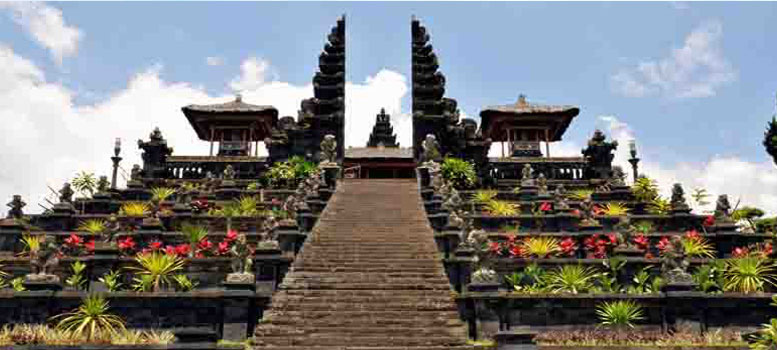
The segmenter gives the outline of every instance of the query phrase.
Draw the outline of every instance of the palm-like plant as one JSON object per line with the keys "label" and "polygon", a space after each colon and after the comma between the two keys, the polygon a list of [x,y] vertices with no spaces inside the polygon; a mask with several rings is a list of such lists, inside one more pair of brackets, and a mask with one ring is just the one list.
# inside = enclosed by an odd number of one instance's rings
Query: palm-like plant
{"label": "palm-like plant", "polygon": [[626,327],[633,328],[635,322],[645,319],[644,315],[644,311],[642,307],[631,300],[616,300],[618,301],[604,302],[596,307],[596,313],[600,323],[605,326]]}
{"label": "palm-like plant", "polygon": [[119,317],[113,314],[109,313],[109,303],[104,297],[97,295],[91,295],[84,298],[83,302],[77,309],[70,312],[55,316],[53,319],[60,319],[57,325],[57,328],[67,332],[71,332],[84,335],[88,341],[95,338],[102,334],[115,334],[120,330],[125,330],[125,325],[123,320]]}
{"label": "palm-like plant", "polygon": [[655,181],[649,178],[644,176],[640,176],[635,182],[632,186],[632,191],[637,200],[643,202],[649,202],[658,197],[658,187]]}
{"label": "palm-like plant", "polygon": [[100,277],[98,281],[103,283],[108,291],[113,292],[117,291],[122,287],[120,272],[112,270]]}
{"label": "palm-like plant", "polygon": [[100,235],[106,230],[107,224],[106,220],[96,219],[90,219],[81,222],[77,228],[78,231],[84,231],[89,233],[93,235]]}
{"label": "palm-like plant", "polygon": [[93,173],[89,173],[82,171],[71,180],[71,184],[73,188],[79,192],[83,196],[87,195],[92,196],[98,187],[98,183],[97,179]]}
{"label": "palm-like plant", "polygon": [[771,318],[770,323],[762,324],[762,325],[754,339],[754,343],[750,344],[750,349],[757,350],[774,350],[777,346],[777,318]]}
{"label": "palm-like plant", "polygon": [[170,284],[171,277],[174,273],[183,269],[184,261],[177,256],[173,255],[165,254],[156,251],[147,253],[139,253],[134,259],[138,263],[139,267],[129,267],[129,269],[136,271],[141,279],[146,278],[151,285],[152,292],[159,291],[161,286]]}
{"label": "palm-like plant", "polygon": [[725,291],[729,291],[745,293],[750,293],[763,291],[766,284],[775,285],[777,275],[775,275],[775,264],[768,259],[754,254],[739,258],[730,259],[726,261],[726,269],[723,275],[725,279],[723,287]]}
{"label": "palm-like plant", "polygon": [[486,204],[493,200],[497,197],[498,193],[496,190],[477,190],[473,195],[472,200],[474,203],[481,204]]}
{"label": "palm-like plant", "polygon": [[208,229],[202,226],[192,225],[186,223],[182,225],[181,230],[183,234],[186,238],[190,245],[190,251],[189,253],[190,257],[193,257],[197,246],[201,241],[207,237],[208,233]]}
{"label": "palm-like plant", "polygon": [[132,217],[142,217],[147,215],[151,210],[151,208],[148,203],[142,202],[132,201],[134,202],[129,202],[123,203],[119,210],[119,214]]}
{"label": "palm-like plant", "polygon": [[152,195],[151,200],[154,203],[160,203],[168,199],[168,198],[176,193],[176,189],[169,187],[155,187],[150,190]]}
{"label": "palm-like plant", "polygon": [[628,211],[627,207],[624,203],[618,202],[612,202],[608,203],[601,207],[603,215],[610,216],[623,216],[627,215]]}
{"label": "palm-like plant", "polygon": [[568,293],[577,294],[581,292],[585,292],[593,288],[593,280],[597,278],[598,272],[594,269],[590,267],[585,267],[581,265],[563,265],[545,275],[545,285],[551,292],[560,293]]}
{"label": "palm-like plant", "polygon": [[486,206],[485,210],[490,214],[496,216],[512,216],[517,215],[518,211],[515,204],[504,201],[498,200],[491,200]]}
{"label": "palm-like plant", "polygon": [[560,246],[557,238],[548,236],[538,236],[536,237],[529,237],[523,240],[521,244],[521,250],[526,257],[543,258],[547,258],[552,256],[560,251]]}
{"label": "palm-like plant", "polygon": [[657,196],[650,200],[648,206],[648,210],[651,214],[660,215],[667,215],[671,212],[672,208],[670,201],[666,199],[659,196]]}

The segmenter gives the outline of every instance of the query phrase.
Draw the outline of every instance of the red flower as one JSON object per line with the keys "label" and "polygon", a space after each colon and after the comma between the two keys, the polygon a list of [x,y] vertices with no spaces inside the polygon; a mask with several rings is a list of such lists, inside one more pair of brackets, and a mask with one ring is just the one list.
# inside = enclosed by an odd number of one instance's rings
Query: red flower
{"label": "red flower", "polygon": [[607,237],[609,241],[610,242],[606,242],[608,243],[606,244],[617,245],[617,235],[613,233],[609,233],[608,235],[607,233]]}
{"label": "red flower", "polygon": [[118,248],[121,250],[133,250],[136,246],[136,244],[131,236],[128,236],[123,239],[118,240]]}
{"label": "red flower", "polygon": [[201,250],[209,250],[212,248],[213,244],[213,243],[206,239],[202,239],[198,244],[197,248]]}
{"label": "red flower", "polygon": [[542,202],[539,207],[539,210],[543,212],[546,212],[551,210],[552,208],[551,203],[549,202]]}
{"label": "red flower", "polygon": [[194,257],[197,258],[203,258],[206,256],[201,252],[197,252]]}
{"label": "red flower", "polygon": [[223,241],[219,243],[217,249],[217,254],[220,255],[224,255],[228,253],[229,251],[229,242],[225,241]]}
{"label": "red flower", "polygon": [[772,255],[773,251],[773,247],[771,242],[766,242],[768,243],[765,243],[762,249],[762,253],[767,256]]}
{"label": "red flower", "polygon": [[175,254],[176,254],[183,257],[188,255],[190,251],[190,246],[187,244],[180,244],[176,246],[175,246],[174,250]]}
{"label": "red flower", "polygon": [[168,245],[164,247],[165,254],[170,255],[177,255],[176,249],[177,248],[171,245]]}
{"label": "red flower", "polygon": [[490,242],[489,245],[489,252],[496,255],[501,255],[501,244],[498,242]]}
{"label": "red flower", "polygon": [[514,245],[509,248],[509,252],[512,258],[520,258],[523,254],[523,252],[521,246],[516,244],[517,245]]}
{"label": "red flower", "polygon": [[648,238],[644,235],[640,234],[633,237],[632,241],[636,246],[638,248],[641,250],[647,250],[649,246],[649,242]]}
{"label": "red flower", "polygon": [[95,240],[93,239],[84,244],[84,245],[88,252],[93,252],[95,248]]}
{"label": "red flower", "polygon": [[574,255],[576,250],[577,250],[577,246],[575,240],[571,237],[567,237],[560,242],[559,245],[562,255],[567,256],[572,256]]}
{"label": "red flower", "polygon": [[703,222],[703,226],[707,227],[715,225],[715,217],[711,215],[708,215]]}
{"label": "red flower", "polygon": [[237,239],[238,234],[236,230],[229,230],[226,235],[224,240],[228,242],[231,242]]}
{"label": "red flower", "polygon": [[571,211],[572,215],[576,216],[580,216],[580,211],[579,209],[575,209]]}
{"label": "red flower", "polygon": [[645,254],[645,258],[647,259],[651,259],[654,258],[653,254],[649,252]]}
{"label": "red flower", "polygon": [[598,206],[594,206],[592,211],[594,215],[604,215],[605,211],[602,207]]}
{"label": "red flower", "polygon": [[670,246],[669,238],[665,236],[666,237],[662,237],[656,246],[658,249],[658,250],[662,252],[669,248],[669,244]]}
{"label": "red flower", "polygon": [[156,251],[161,249],[162,247],[162,242],[156,240],[154,241],[149,242],[148,247],[151,251]]}
{"label": "red flower", "polygon": [[83,243],[83,239],[75,234],[71,234],[69,237],[64,240],[65,244],[70,248],[76,248]]}
{"label": "red flower", "polygon": [[732,252],[732,257],[737,258],[741,258],[746,257],[750,253],[748,248],[744,247],[736,247]]}

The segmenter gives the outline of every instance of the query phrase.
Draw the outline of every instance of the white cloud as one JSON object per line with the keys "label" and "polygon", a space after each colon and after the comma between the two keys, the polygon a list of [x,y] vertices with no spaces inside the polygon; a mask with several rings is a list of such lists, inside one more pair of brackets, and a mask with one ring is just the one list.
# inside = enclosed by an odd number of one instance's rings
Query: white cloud
{"label": "white cloud", "polygon": [[[75,93],[57,83],[47,81],[43,72],[31,61],[14,53],[10,48],[0,45],[0,118],[4,123],[0,131],[0,147],[6,151],[0,153],[0,184],[0,200],[10,199],[13,194],[21,194],[29,204],[26,210],[31,213],[40,211],[38,205],[49,192],[46,185],[58,188],[80,170],[93,171],[97,175],[110,175],[113,143],[116,136],[123,140],[121,168],[129,170],[134,163],[142,164],[136,142],[140,138],[147,139],[150,131],[158,125],[176,155],[202,155],[208,153],[208,144],[198,139],[179,108],[192,103],[202,104],[226,102],[234,97],[230,94],[211,96],[201,87],[185,82],[168,82],[160,78],[161,65],[155,65],[136,74],[129,80],[127,86],[94,104],[75,105],[73,101]],[[401,109],[400,100],[407,90],[406,77],[391,71],[383,70],[361,83],[348,83],[347,137],[346,145],[364,146],[375,116],[382,106],[399,117]],[[296,116],[301,100],[312,96],[312,84],[298,86],[278,81],[267,82],[257,78],[257,70],[247,69],[233,81],[245,82],[254,79],[252,83],[243,86],[243,99],[248,103],[274,105],[282,115]],[[398,127],[400,139],[410,140],[408,127],[404,135]],[[249,65],[259,62],[248,58]]]}
{"label": "white cloud", "polygon": [[206,57],[206,64],[209,66],[221,66],[223,65],[225,61],[223,57],[217,56],[208,56],[210,57]]}
{"label": "white cloud", "polygon": [[252,57],[242,62],[241,67],[241,74],[230,82],[230,86],[235,92],[255,90],[256,89],[265,83],[267,74],[270,68],[269,62],[265,60]]}
{"label": "white cloud", "polygon": [[14,21],[28,30],[35,40],[48,50],[58,64],[62,64],[62,58],[76,55],[79,41],[83,36],[83,32],[76,27],[67,25],[63,18],[62,11],[58,9],[41,2],[21,1],[19,2],[8,2],[0,3],[0,8],[5,8],[11,11]]}
{"label": "white cloud", "polygon": [[717,89],[736,79],[736,74],[728,60],[724,57],[720,47],[720,41],[722,34],[722,25],[717,22],[707,22],[694,29],[685,39],[683,47],[672,50],[671,56],[658,60],[649,60],[641,62],[635,67],[622,70],[611,76],[611,83],[614,91],[629,97],[640,97],[652,95],[659,95],[677,98],[693,98],[714,96]]}
{"label": "white cloud", "polygon": [[[681,183],[685,191],[687,200],[692,206],[696,207],[690,195],[695,188],[705,188],[712,196],[707,199],[711,204],[703,208],[695,208],[698,212],[712,210],[717,195],[727,194],[733,206],[739,199],[743,205],[752,205],[763,209],[772,215],[777,213],[777,174],[777,168],[770,162],[750,162],[735,157],[715,155],[706,161],[688,162],[681,162],[673,164],[662,163],[657,159],[642,159],[639,165],[639,172],[657,181],[663,195],[669,196],[673,183]],[[615,116],[600,116],[599,121],[605,123],[605,129],[613,139],[618,140],[619,146],[615,153],[614,165],[620,165],[629,175],[631,167],[627,160],[630,156],[626,142],[635,138],[634,134],[628,124],[621,121]],[[651,152],[640,152],[643,154]]]}

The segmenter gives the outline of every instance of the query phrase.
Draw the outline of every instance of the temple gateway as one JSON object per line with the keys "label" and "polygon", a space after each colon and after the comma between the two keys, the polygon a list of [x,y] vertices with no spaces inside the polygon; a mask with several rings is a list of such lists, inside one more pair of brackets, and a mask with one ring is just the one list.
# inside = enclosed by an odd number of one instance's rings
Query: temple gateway
{"label": "temple gateway", "polygon": [[[773,295],[777,278],[773,243],[776,224],[756,208],[736,208],[723,193],[714,199],[715,213],[696,213],[681,184],[673,185],[670,198],[662,197],[654,181],[639,171],[636,145],[629,144],[631,171],[613,165],[614,152],[620,145],[596,129],[578,157],[556,157],[553,148],[580,113],[579,106],[538,104],[523,95],[482,108],[479,121],[461,117],[456,100],[446,95],[445,79],[427,29],[415,17],[411,21],[412,144],[400,145],[386,110],[375,111],[374,126],[364,147],[345,147],[346,20],[343,16],[329,32],[313,78],[314,96],[301,101],[297,116],[282,116],[274,106],[252,104],[240,96],[220,104],[183,106],[182,111],[197,137],[211,146],[207,155],[178,155],[158,128],[136,143],[144,164],[134,164],[125,188],[118,187],[117,174],[122,162],[120,141],[113,147],[111,176],[81,173],[57,189],[58,200],[47,204],[42,214],[27,214],[23,195],[9,193],[8,216],[0,222],[0,304],[5,312],[0,313],[0,343],[12,349],[74,347],[122,349],[213,349],[234,348],[343,350],[595,349],[601,345],[646,349],[692,344],[694,349],[746,349],[749,343],[775,349]],[[771,123],[764,142],[769,154],[777,155],[777,119]],[[692,198],[698,202],[706,197],[697,191]],[[492,147],[499,157],[488,157]]]}

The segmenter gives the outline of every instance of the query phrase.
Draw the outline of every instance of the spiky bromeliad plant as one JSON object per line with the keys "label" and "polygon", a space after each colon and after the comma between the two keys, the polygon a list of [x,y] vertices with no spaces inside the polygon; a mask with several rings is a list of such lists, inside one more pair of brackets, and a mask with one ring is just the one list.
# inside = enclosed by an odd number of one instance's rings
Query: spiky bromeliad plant
{"label": "spiky bromeliad plant", "polygon": [[472,198],[472,201],[479,204],[486,204],[493,200],[497,197],[498,193],[496,190],[479,190],[474,193],[474,194]]}
{"label": "spiky bromeliad plant", "polygon": [[142,202],[134,201],[132,202],[127,202],[121,205],[119,212],[120,216],[121,215],[132,217],[141,217],[145,216],[150,213],[151,209],[148,203]]}
{"label": "spiky bromeliad plant", "polygon": [[489,214],[496,216],[513,216],[518,214],[518,210],[515,204],[504,201],[498,200],[493,200],[488,202],[485,209]]}
{"label": "spiky bromeliad plant", "polygon": [[451,182],[455,188],[462,189],[472,188],[476,183],[477,179],[477,175],[474,166],[471,162],[456,158],[446,157],[443,161],[441,167],[441,172],[444,179]]}
{"label": "spiky bromeliad plant", "polygon": [[106,230],[107,226],[107,221],[100,219],[87,219],[89,220],[82,221],[77,228],[78,231],[84,231],[89,233],[93,235],[100,235]]}
{"label": "spiky bromeliad plant", "polygon": [[562,265],[551,271],[545,275],[545,285],[548,290],[555,293],[569,293],[576,294],[591,290],[594,286],[593,281],[598,277],[598,272],[593,267],[585,267],[581,265]]}
{"label": "spiky bromeliad plant", "polygon": [[128,269],[136,271],[139,277],[136,281],[145,288],[150,287],[151,291],[159,291],[162,286],[170,285],[173,274],[183,269],[184,261],[177,256],[156,251],[152,252],[140,253],[134,258],[139,266],[129,267]]}
{"label": "spiky bromeliad plant", "polygon": [[672,209],[670,201],[666,199],[659,196],[657,196],[649,201],[648,206],[648,212],[655,215],[668,215]]}
{"label": "spiky bromeliad plant", "polygon": [[189,257],[193,257],[194,256],[197,246],[202,240],[206,238],[209,232],[205,227],[201,226],[193,225],[186,223],[181,226],[181,231],[187,240],[190,245]]}
{"label": "spiky bromeliad plant", "polygon": [[558,238],[547,236],[535,236],[533,237],[529,237],[523,240],[521,244],[521,250],[525,257],[540,258],[548,258],[560,252],[561,250]]}
{"label": "spiky bromeliad plant", "polygon": [[624,203],[618,202],[610,202],[612,203],[607,203],[601,207],[601,211],[602,215],[609,216],[624,216],[628,214],[628,207]]}
{"label": "spiky bromeliad plant", "polygon": [[54,316],[51,320],[59,320],[57,324],[57,328],[65,331],[84,335],[88,341],[96,338],[105,333],[113,335],[126,329],[124,321],[119,317],[113,314],[109,313],[109,303],[104,297],[97,295],[89,295],[83,299],[82,304],[76,309],[70,312]]}
{"label": "spiky bromeliad plant", "polygon": [[724,278],[723,290],[728,291],[747,293],[760,292],[764,290],[765,284],[774,285],[777,280],[777,276],[775,273],[775,264],[767,258],[756,254],[751,254],[744,257],[726,260],[726,269],[723,274]]}
{"label": "spiky bromeliad plant", "polygon": [[604,302],[596,307],[596,313],[601,325],[608,326],[633,328],[636,322],[645,319],[643,308],[632,300],[616,300],[618,301]]}
{"label": "spiky bromeliad plant", "polygon": [[594,191],[590,189],[576,189],[566,194],[566,197],[571,200],[579,201],[583,201],[589,198],[590,198]]}

